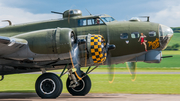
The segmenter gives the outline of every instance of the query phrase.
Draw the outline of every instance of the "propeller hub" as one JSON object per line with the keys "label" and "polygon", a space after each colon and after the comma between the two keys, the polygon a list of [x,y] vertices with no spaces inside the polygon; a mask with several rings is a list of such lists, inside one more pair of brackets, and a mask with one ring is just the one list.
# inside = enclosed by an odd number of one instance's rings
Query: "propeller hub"
{"label": "propeller hub", "polygon": [[113,50],[117,47],[113,44],[112,45],[108,45],[108,50]]}

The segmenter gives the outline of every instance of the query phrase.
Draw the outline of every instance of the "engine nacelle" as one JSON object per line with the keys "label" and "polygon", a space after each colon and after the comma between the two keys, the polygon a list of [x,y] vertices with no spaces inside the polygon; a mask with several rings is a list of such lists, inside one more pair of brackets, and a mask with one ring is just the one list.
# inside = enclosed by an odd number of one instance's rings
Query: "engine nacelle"
{"label": "engine nacelle", "polygon": [[75,40],[75,34],[72,29],[66,28],[58,28],[54,29],[49,29],[36,31],[19,35],[18,38],[22,38],[27,40],[28,42],[29,47],[32,52],[39,54],[57,54],[68,53],[70,51]]}
{"label": "engine nacelle", "polygon": [[92,57],[93,62],[96,63],[103,63],[106,59],[107,53],[105,39],[104,40],[103,36],[99,35],[94,35],[96,34],[92,35],[90,33],[87,37],[87,48],[90,55],[88,56]]}

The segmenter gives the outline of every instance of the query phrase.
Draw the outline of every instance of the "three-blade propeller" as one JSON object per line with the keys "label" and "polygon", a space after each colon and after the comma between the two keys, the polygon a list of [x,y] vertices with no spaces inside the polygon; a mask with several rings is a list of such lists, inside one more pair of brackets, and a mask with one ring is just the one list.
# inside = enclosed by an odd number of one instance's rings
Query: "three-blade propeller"
{"label": "three-blade propeller", "polygon": [[[96,63],[103,63],[106,59],[106,64],[108,65],[109,73],[109,83],[112,83],[114,80],[114,65],[112,65],[111,56],[110,50],[116,49],[115,48],[116,46],[112,44],[113,45],[109,45],[109,42],[107,42],[106,45],[104,41],[105,41],[101,35],[92,35],[91,38],[91,43],[90,41],[91,46],[89,47],[91,47],[90,51],[91,49],[92,58],[95,64]],[[69,51],[70,55],[72,66],[75,70],[74,71],[76,76],[79,80],[83,79],[80,77],[82,77],[80,67],[81,69],[81,63],[79,55],[80,55],[79,45],[82,44],[86,43],[88,42],[84,39],[75,39],[75,35],[73,32],[71,35],[71,42],[72,48],[70,52]],[[132,81],[135,81],[136,77],[136,62],[127,62],[127,66],[129,69],[129,71],[132,76]],[[97,45],[100,45],[96,47],[98,48],[96,49],[95,50],[96,44],[96,42],[92,42],[92,39],[95,40],[97,39],[94,37],[98,37],[97,40]],[[97,56],[96,51],[98,51],[98,55]]]}
{"label": "three-blade propeller", "polygon": [[[104,39],[103,36],[99,35],[89,35],[86,37],[86,41],[85,39],[79,39],[77,38],[76,40],[74,35],[72,32],[71,36],[71,40],[72,48],[70,52],[69,51],[72,65],[73,68],[77,70],[74,70],[76,76],[79,80],[83,79],[81,77],[81,71],[80,69],[81,65],[80,56],[79,58],[80,53],[79,46],[80,44],[84,44],[84,43],[88,45],[86,46],[89,46],[89,54],[91,54],[92,60],[94,63],[95,64],[100,64],[104,62],[104,61],[108,61],[106,63],[108,64],[110,73],[110,82],[112,83],[114,79],[114,70],[112,66],[111,65],[111,56],[109,51],[113,49],[115,49],[115,45],[112,45],[106,44]],[[89,40],[89,44],[88,44],[87,40]]]}

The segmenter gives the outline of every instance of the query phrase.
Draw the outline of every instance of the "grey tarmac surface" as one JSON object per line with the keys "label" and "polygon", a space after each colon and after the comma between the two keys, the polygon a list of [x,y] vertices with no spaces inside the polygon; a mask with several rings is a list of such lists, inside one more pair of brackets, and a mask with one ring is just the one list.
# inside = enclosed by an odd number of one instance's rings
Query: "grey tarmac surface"
{"label": "grey tarmac surface", "polygon": [[180,95],[171,95],[155,94],[88,94],[85,96],[71,96],[71,95],[66,93],[62,93],[58,98],[54,99],[42,99],[37,96],[36,93],[0,93],[0,101],[180,101]]}

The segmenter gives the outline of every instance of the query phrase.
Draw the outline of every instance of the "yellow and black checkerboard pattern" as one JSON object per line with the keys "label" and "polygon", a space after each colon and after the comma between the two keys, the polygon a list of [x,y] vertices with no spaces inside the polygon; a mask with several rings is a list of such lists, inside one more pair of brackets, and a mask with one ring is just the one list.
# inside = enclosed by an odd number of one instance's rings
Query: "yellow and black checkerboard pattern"
{"label": "yellow and black checkerboard pattern", "polygon": [[105,42],[104,38],[100,35],[92,35],[91,38],[91,44],[90,42],[91,46],[91,50],[92,58],[94,63],[103,63],[106,59],[106,52],[104,51],[106,51],[104,47],[103,50],[101,45],[105,46]]}

